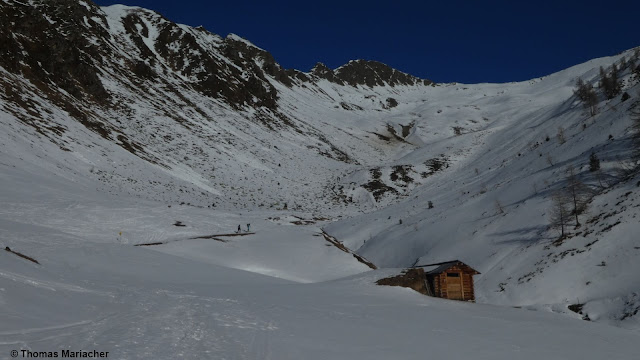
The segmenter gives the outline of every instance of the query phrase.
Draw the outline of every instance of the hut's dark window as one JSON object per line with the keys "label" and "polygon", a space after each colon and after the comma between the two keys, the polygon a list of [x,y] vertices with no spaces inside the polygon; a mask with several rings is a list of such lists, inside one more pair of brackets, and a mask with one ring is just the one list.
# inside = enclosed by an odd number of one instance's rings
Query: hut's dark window
{"label": "hut's dark window", "polygon": [[460,274],[458,273],[447,273],[447,277],[460,277]]}

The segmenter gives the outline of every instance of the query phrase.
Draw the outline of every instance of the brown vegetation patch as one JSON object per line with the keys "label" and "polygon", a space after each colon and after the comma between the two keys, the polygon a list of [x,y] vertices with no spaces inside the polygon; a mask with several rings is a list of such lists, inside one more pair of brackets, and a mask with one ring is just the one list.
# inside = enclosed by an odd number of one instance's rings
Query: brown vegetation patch
{"label": "brown vegetation patch", "polygon": [[369,183],[361,185],[364,188],[370,192],[374,197],[377,202],[384,196],[384,194],[388,192],[394,194],[398,194],[397,190],[387,185],[380,180],[376,179],[369,182]]}
{"label": "brown vegetation patch", "polygon": [[358,110],[363,110],[363,108],[357,105],[351,103],[341,102],[340,101],[340,105],[343,109],[351,111]]}
{"label": "brown vegetation patch", "polygon": [[315,224],[315,221],[311,220],[308,220],[302,219],[300,220],[292,221],[291,223],[295,225],[310,225]]}
{"label": "brown vegetation patch", "polygon": [[409,171],[413,169],[412,165],[397,165],[393,167],[393,171],[390,175],[390,179],[395,182],[399,180],[405,183],[411,183],[415,180],[413,178],[409,176]]}
{"label": "brown vegetation patch", "polygon": [[387,125],[387,130],[396,140],[401,142],[405,142],[404,138],[398,135],[395,129],[392,125],[388,124]]}
{"label": "brown vegetation patch", "polygon": [[386,99],[386,103],[382,106],[386,109],[390,109],[398,106],[398,101],[395,99],[390,97]]}
{"label": "brown vegetation patch", "polygon": [[8,247],[5,247],[5,251],[9,252],[22,258],[37,264],[41,264],[38,261],[30,257],[18,252],[12,250]]}
{"label": "brown vegetation patch", "polygon": [[244,236],[253,235],[256,233],[254,232],[250,232],[246,233],[236,233],[224,234],[208,235],[195,237],[189,238],[192,239],[213,239],[217,237],[233,237]]}
{"label": "brown vegetation patch", "polygon": [[584,304],[570,304],[572,305],[568,305],[568,309],[578,314],[583,315],[582,319],[588,321],[590,321],[591,320],[587,314],[584,314],[582,310],[584,306]]}
{"label": "brown vegetation patch", "polygon": [[405,138],[410,135],[410,132],[413,127],[416,124],[413,122],[408,125],[401,125],[402,129],[402,137]]}
{"label": "brown vegetation patch", "polygon": [[366,265],[372,269],[377,269],[377,268],[374,264],[363,257],[354,253],[340,242],[334,237],[328,234],[324,231],[322,231],[322,234],[327,241],[344,252],[352,254],[358,261]]}
{"label": "brown vegetation patch", "polygon": [[374,132],[370,132],[375,135],[381,140],[389,142],[391,141],[391,138],[387,136]]}
{"label": "brown vegetation patch", "polygon": [[149,243],[135,244],[134,246],[138,247],[145,246],[151,246],[167,244],[164,242],[152,242],[154,243]]}

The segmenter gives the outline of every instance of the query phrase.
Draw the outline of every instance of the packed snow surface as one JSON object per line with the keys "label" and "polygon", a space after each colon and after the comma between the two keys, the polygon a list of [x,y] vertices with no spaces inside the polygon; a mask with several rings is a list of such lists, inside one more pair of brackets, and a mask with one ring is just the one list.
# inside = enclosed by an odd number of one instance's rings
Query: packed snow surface
{"label": "packed snow surface", "polygon": [[[65,349],[109,351],[109,358],[122,359],[214,358],[219,359],[390,359],[421,359],[426,352],[434,356],[474,357],[480,359],[564,359],[633,358],[638,334],[605,325],[577,321],[549,313],[428,298],[408,289],[376,286],[374,282],[396,270],[371,270],[314,234],[318,227],[293,225],[282,213],[279,221],[265,220],[264,214],[234,214],[189,207],[171,206],[94,193],[69,184],[5,166],[2,176],[1,234],[4,244],[41,262],[39,266],[4,251],[0,252],[0,304],[0,353],[9,354],[11,350],[58,351]],[[240,222],[244,230],[248,221],[256,235],[224,238],[229,242],[187,238],[214,233],[232,233]],[[167,240],[168,244],[137,248],[131,244]],[[175,220],[182,220],[186,227],[174,227]]]}
{"label": "packed snow surface", "polygon": [[[573,93],[577,77],[597,86],[599,70],[633,57],[634,51],[594,60],[542,78],[519,83],[351,86],[301,73],[288,86],[267,73],[257,82],[268,83],[278,93],[277,108],[267,109],[245,103],[233,105],[195,90],[204,68],[190,66],[203,51],[237,71],[268,67],[265,57],[252,58],[247,54],[264,51],[234,34],[223,38],[203,30],[175,24],[149,10],[123,6],[103,8],[80,2],[94,17],[84,25],[103,28],[113,59],[103,59],[97,77],[116,104],[113,108],[69,99],[94,123],[80,121],[22,74],[0,68],[0,228],[0,259],[0,357],[8,357],[11,351],[107,351],[112,359],[421,359],[426,357],[490,359],[637,359],[640,302],[639,175],[631,173],[631,113],[640,102],[639,75],[621,64],[622,93],[611,99],[598,98],[598,114],[591,117]],[[459,259],[481,272],[475,278],[476,304],[426,297],[406,288],[379,286],[374,282],[415,264],[434,263]],[[569,166],[594,194],[577,227],[571,226],[564,240],[548,225],[552,194],[565,186]],[[379,267],[375,271],[324,238],[323,231]],[[242,68],[219,49],[231,40],[245,62]],[[137,64],[155,75],[145,80],[127,73],[127,64]],[[590,153],[601,158],[601,172],[588,171]],[[160,34],[174,41],[157,47]],[[61,89],[56,94],[67,101],[71,96]]]}

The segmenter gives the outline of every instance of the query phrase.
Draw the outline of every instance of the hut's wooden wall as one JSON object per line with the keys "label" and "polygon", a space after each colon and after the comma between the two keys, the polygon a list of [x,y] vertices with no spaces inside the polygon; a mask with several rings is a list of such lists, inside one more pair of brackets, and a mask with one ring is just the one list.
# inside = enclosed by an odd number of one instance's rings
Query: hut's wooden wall
{"label": "hut's wooden wall", "polygon": [[458,273],[461,275],[462,291],[463,301],[475,300],[473,278],[474,270],[468,266],[464,265],[455,265],[441,273],[432,275],[432,279],[435,295],[438,297],[449,299],[449,295],[447,291],[447,273]]}
{"label": "hut's wooden wall", "polygon": [[430,276],[432,279],[435,297],[443,297],[441,287],[442,289],[442,283],[440,279],[440,274],[436,274],[438,275],[432,275]]}
{"label": "hut's wooden wall", "polygon": [[473,284],[473,275],[469,273],[462,273],[463,295],[463,300],[469,301],[470,300],[475,300]]}

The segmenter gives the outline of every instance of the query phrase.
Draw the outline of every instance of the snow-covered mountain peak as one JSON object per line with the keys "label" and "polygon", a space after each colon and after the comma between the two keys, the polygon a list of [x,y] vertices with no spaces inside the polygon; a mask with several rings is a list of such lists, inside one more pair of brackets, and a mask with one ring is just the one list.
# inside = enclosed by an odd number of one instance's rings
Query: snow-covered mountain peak
{"label": "snow-covered mountain peak", "polygon": [[227,35],[226,39],[238,42],[242,42],[246,45],[257,49],[261,51],[265,51],[254,44],[252,43],[248,40],[238,35],[231,33]]}
{"label": "snow-covered mountain peak", "polygon": [[352,86],[365,85],[371,88],[377,86],[389,86],[393,87],[403,85],[408,86],[420,84],[426,85],[430,85],[432,81],[419,79],[413,76],[397,70],[377,61],[365,60],[351,60],[346,64],[341,66],[334,70],[336,77],[342,80],[347,84]]}

